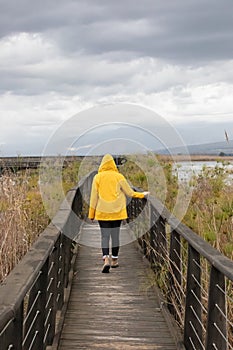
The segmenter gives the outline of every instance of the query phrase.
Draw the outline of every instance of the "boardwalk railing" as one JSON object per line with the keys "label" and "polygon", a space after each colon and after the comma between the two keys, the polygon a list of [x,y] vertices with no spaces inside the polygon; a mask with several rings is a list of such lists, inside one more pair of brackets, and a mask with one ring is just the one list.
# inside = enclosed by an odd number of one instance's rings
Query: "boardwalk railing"
{"label": "boardwalk railing", "polygon": [[[59,167],[67,167],[71,163],[75,161],[82,161],[84,157],[82,156],[66,156],[65,159],[63,157],[55,156],[46,157],[34,156],[23,157],[17,156],[19,157],[0,157],[0,176],[2,172],[12,170],[10,171],[14,172],[25,169],[36,169],[40,167],[42,162],[51,166]],[[117,165],[121,165],[126,162],[126,158],[122,156],[114,156],[114,159]]]}
{"label": "boardwalk railing", "polygon": [[[133,199],[128,206],[128,210],[133,231],[137,234],[145,256],[149,259],[152,267],[156,274],[158,283],[164,292],[166,304],[183,330],[185,349],[228,350],[233,350],[233,261],[225,257],[172,215],[156,198],[150,197],[147,202],[143,200]],[[136,217],[142,217],[138,220],[131,221]],[[145,226],[147,231],[145,235]]]}
{"label": "boardwalk railing", "polygon": [[53,221],[45,230],[22,260],[13,270],[0,287],[0,350],[42,350],[53,343],[57,318],[57,316],[64,306],[65,294],[69,281],[69,276],[74,258],[74,246],[72,242],[71,231],[78,232],[80,228],[81,221],[76,218],[82,215],[83,202],[82,199],[82,192],[86,192],[86,186],[90,187],[93,175],[80,182],[78,187],[70,191]]}

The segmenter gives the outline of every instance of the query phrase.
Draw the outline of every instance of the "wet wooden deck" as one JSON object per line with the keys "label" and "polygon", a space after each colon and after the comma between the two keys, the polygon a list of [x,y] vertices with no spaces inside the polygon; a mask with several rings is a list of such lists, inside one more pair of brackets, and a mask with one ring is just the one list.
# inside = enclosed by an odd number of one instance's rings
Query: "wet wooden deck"
{"label": "wet wooden deck", "polygon": [[[124,244],[120,249],[119,268],[110,270],[109,274],[101,274],[102,262],[99,241],[100,233],[97,225],[85,225],[80,237],[80,247],[74,269],[75,270],[70,297],[59,344],[59,350],[85,349],[89,350],[100,349],[116,350],[120,349],[125,350],[154,350],[158,349],[171,350],[179,348],[175,341],[173,324],[169,323],[163,308],[151,281],[151,273],[142,255],[136,248],[136,243]],[[128,231],[123,227],[121,231],[122,243],[127,236]]]}

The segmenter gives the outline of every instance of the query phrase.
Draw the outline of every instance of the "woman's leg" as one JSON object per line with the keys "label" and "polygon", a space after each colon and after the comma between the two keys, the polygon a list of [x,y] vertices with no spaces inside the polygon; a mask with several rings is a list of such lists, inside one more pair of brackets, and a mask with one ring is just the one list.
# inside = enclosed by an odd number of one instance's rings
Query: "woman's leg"
{"label": "woman's leg", "polygon": [[110,225],[108,221],[99,221],[99,223],[101,231],[101,242],[103,257],[104,264],[102,269],[102,273],[108,273],[110,268],[109,251],[109,245],[111,230]]}
{"label": "woman's leg", "polygon": [[106,256],[109,256],[109,244],[111,232],[111,225],[109,221],[99,221],[98,220],[101,231],[101,244],[103,256],[103,260]]}
{"label": "woman's leg", "polygon": [[111,230],[112,248],[112,257],[113,259],[117,259],[118,258],[119,248],[119,236],[120,230],[121,220],[111,221]]}

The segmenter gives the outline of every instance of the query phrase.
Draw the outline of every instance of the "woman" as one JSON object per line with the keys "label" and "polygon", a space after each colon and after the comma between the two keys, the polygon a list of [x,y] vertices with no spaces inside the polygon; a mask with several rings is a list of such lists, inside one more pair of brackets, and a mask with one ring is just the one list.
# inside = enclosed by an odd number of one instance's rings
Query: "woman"
{"label": "woman", "polygon": [[126,201],[126,196],[137,198],[145,198],[150,192],[136,192],[132,190],[125,178],[118,170],[113,158],[110,154],[106,154],[103,158],[98,170],[98,174],[93,179],[90,202],[89,214],[88,216],[91,220],[96,219],[99,223],[101,231],[101,243],[104,263],[102,271],[104,273],[108,273],[110,268],[109,249],[109,242],[111,236],[112,244],[112,256],[111,267],[114,268],[118,267],[119,236],[121,221],[127,218]]}

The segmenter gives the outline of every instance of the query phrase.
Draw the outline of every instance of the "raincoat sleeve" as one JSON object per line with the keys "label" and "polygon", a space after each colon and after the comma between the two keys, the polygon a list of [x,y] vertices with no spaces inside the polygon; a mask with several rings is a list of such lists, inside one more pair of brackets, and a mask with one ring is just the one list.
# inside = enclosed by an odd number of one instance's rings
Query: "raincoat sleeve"
{"label": "raincoat sleeve", "polygon": [[88,218],[92,220],[93,219],[95,218],[95,212],[98,200],[98,187],[96,177],[94,177],[92,185],[90,201],[89,211]]}
{"label": "raincoat sleeve", "polygon": [[142,192],[137,192],[132,189],[125,178],[122,175],[122,180],[120,182],[121,188],[125,195],[129,196],[127,197],[140,198],[144,198],[144,193]]}

